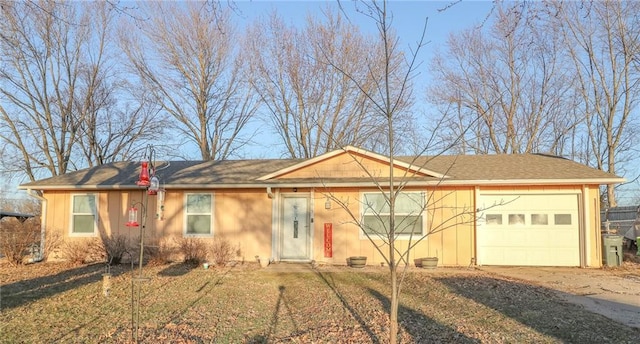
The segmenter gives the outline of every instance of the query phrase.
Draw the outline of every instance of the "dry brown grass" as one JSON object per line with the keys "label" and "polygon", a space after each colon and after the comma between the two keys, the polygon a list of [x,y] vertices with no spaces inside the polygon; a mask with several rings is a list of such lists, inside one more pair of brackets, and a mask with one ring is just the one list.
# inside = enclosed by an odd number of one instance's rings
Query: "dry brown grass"
{"label": "dry brown grass", "polygon": [[[271,272],[252,262],[225,268],[196,269],[180,264],[144,268],[144,274],[152,279],[142,284],[140,338],[143,343],[198,343],[205,342],[228,343],[385,343],[387,336],[387,269],[370,267],[356,271],[345,267],[319,267],[311,273]],[[400,307],[401,343],[471,343],[637,343],[640,332],[560,300],[552,290],[498,277],[477,270],[455,269],[440,269],[430,272],[413,269],[405,279]],[[111,292],[109,298],[102,295],[101,275],[105,272],[105,264],[75,267],[63,264],[41,263],[16,268],[0,265],[2,343],[43,342],[79,342],[126,343],[131,341],[131,273],[126,265],[112,267]]]}

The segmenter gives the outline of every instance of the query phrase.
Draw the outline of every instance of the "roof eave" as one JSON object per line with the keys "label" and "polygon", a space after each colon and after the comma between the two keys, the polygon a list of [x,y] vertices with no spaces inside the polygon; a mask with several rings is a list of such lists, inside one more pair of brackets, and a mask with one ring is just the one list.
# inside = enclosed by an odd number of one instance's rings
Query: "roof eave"
{"label": "roof eave", "polygon": [[[625,178],[593,178],[589,179],[524,179],[502,180],[454,180],[446,179],[442,180],[420,181],[397,181],[396,186],[404,183],[408,186],[496,186],[509,185],[513,186],[518,185],[598,185],[617,184],[625,182]],[[164,185],[164,189],[256,189],[268,187],[286,188],[317,187],[370,187],[378,185],[389,185],[389,183],[384,181],[374,182],[370,180],[343,182],[336,181],[324,182],[319,178],[316,182],[283,182],[281,181],[269,183],[268,181],[257,183],[244,183],[232,184],[228,183],[214,184],[170,184]],[[20,185],[17,189],[48,190],[52,191],[61,190],[141,190],[145,189],[135,185],[34,185],[24,186]]]}
{"label": "roof eave", "polygon": [[578,179],[525,179],[503,180],[480,180],[472,181],[474,185],[550,185],[603,185],[624,183],[626,180],[623,178],[580,178]]}

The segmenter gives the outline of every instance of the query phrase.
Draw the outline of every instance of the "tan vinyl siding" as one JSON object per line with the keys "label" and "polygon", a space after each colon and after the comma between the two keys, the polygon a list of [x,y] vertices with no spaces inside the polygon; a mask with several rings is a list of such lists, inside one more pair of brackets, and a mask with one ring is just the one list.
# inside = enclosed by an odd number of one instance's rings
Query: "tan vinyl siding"
{"label": "tan vinyl siding", "polygon": [[[389,164],[369,158],[365,158],[355,154],[350,155],[345,153],[332,157],[333,158],[315,163],[298,170],[292,171],[284,175],[278,177],[278,179],[301,178],[369,178],[369,174],[376,178],[380,178],[389,177]],[[394,168],[394,175],[400,177],[405,175],[405,170],[400,168]]]}
{"label": "tan vinyl siding", "polygon": [[[145,227],[145,244],[156,245],[161,241],[174,246],[177,239],[182,238],[184,229],[183,204],[185,192],[172,190],[166,193],[164,220],[156,219],[156,196],[147,196],[139,191],[124,191],[94,192],[98,197],[98,232],[96,237],[90,238],[70,237],[71,192],[59,191],[50,191],[45,194],[49,207],[45,221],[46,228],[59,234],[65,242],[81,240],[86,241],[104,236],[123,235],[129,238],[131,245],[137,244],[141,227],[127,227],[128,211],[132,204],[139,209],[139,222],[142,227],[143,204],[146,204],[147,216]],[[209,190],[200,191],[214,194],[214,237],[226,238],[234,247],[239,247],[244,256],[239,259],[253,260],[255,255],[269,255],[271,251],[271,201],[267,196],[263,189],[234,192],[217,192]],[[205,239],[212,242],[213,238]]]}
{"label": "tan vinyl siding", "polygon": [[265,190],[251,190],[216,192],[216,207],[214,236],[228,240],[233,247],[239,247],[245,260],[255,261],[255,256],[266,257],[271,257],[272,211],[272,199],[269,199]]}
{"label": "tan vinyl siding", "polygon": [[598,185],[589,185],[589,192],[587,204],[590,207],[589,212],[589,222],[587,225],[590,230],[586,231],[588,232],[590,244],[590,252],[587,253],[590,260],[590,267],[602,267],[602,259],[603,255],[601,246],[602,242],[600,227],[601,229],[600,208],[600,190]]}
{"label": "tan vinyl siding", "polygon": [[[145,241],[150,245],[155,245],[162,241],[174,245],[176,239],[183,238],[184,222],[183,206],[185,193],[201,192],[214,193],[214,215],[213,238],[205,239],[211,242],[216,238],[223,238],[229,241],[234,248],[240,248],[241,256],[235,258],[253,262],[256,255],[272,257],[273,210],[274,199],[269,199],[265,189],[227,190],[197,190],[168,190],[165,197],[164,220],[156,219],[156,196],[146,196],[140,191],[97,191],[99,208],[98,219],[98,232],[108,235],[126,235],[133,242],[139,239],[139,228],[131,228],[124,226],[128,219],[128,210],[133,202],[141,210],[140,202],[147,202],[148,217],[146,222]],[[426,191],[428,206],[424,221],[426,227],[436,231],[416,245],[409,258],[410,262],[419,257],[437,256],[442,266],[467,266],[476,255],[474,212],[476,208],[474,187],[411,188],[406,191]],[[317,189],[313,191],[312,260],[343,265],[350,256],[363,255],[369,257],[368,264],[379,265],[383,258],[370,241],[360,235],[360,230],[347,213],[335,202],[331,201],[331,209],[325,209],[326,189]],[[44,196],[49,203],[45,222],[47,229],[60,233],[65,240],[87,240],[87,238],[69,238],[71,191],[47,191]],[[590,266],[601,266],[601,242],[599,228],[599,191],[597,185],[590,185],[587,200],[589,218],[587,228]],[[582,186],[566,186],[481,187],[479,192],[516,193],[582,193]],[[330,190],[335,197],[349,203],[349,209],[358,219],[361,211],[359,201],[363,192],[375,192],[375,189],[341,189]],[[324,223],[331,223],[333,227],[333,258],[324,257]],[[400,239],[396,244],[405,246],[408,241]],[[309,189],[301,188],[298,192],[309,192]],[[284,190],[281,192],[292,192],[292,188]]]}
{"label": "tan vinyl siding", "polygon": [[[405,191],[425,191],[429,205],[425,215],[425,234],[431,227],[435,232],[430,234],[414,247],[409,258],[410,263],[416,258],[431,256],[439,256],[442,265],[468,265],[473,255],[473,230],[474,226],[469,215],[453,216],[473,209],[473,190],[469,188],[448,188],[443,190],[421,189],[409,189]],[[334,201],[330,210],[324,208],[325,198],[320,192],[316,192],[315,213],[315,222],[314,255],[316,260],[344,264],[349,256],[365,256],[370,257],[368,263],[377,265],[383,262],[383,257],[369,240],[360,235],[360,229],[354,224],[352,219]],[[342,200],[349,200],[349,208],[355,216],[360,217],[359,199],[361,195],[360,190],[354,190],[336,192],[332,194]],[[333,259],[324,258],[324,225],[328,222],[333,224]],[[396,243],[402,251],[406,250],[409,240],[400,238]],[[451,219],[452,223],[445,228],[439,224],[446,219]],[[414,236],[413,243],[421,238]],[[376,190],[365,190],[370,193]],[[385,248],[384,254],[389,255]],[[377,245],[382,241],[376,240]]]}

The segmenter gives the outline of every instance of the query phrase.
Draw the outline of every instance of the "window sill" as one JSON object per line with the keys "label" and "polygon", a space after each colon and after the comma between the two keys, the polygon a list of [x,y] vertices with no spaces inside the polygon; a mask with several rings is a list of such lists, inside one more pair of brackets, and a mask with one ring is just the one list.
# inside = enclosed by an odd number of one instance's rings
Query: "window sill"
{"label": "window sill", "polygon": [[[409,240],[413,241],[424,238],[428,235],[424,234],[415,234],[413,235],[396,235],[396,241],[409,241]],[[385,235],[379,236],[381,235],[371,235],[371,239],[374,240],[386,240],[387,236]],[[369,239],[366,235],[362,234],[360,236],[360,240],[369,240]]]}
{"label": "window sill", "polygon": [[183,237],[186,238],[212,238],[215,236],[212,234],[193,234],[183,233]]}
{"label": "window sill", "polygon": [[70,234],[69,232],[69,237],[82,238],[82,237],[89,238],[97,237],[98,236],[96,232],[92,233],[75,233],[71,232]]}

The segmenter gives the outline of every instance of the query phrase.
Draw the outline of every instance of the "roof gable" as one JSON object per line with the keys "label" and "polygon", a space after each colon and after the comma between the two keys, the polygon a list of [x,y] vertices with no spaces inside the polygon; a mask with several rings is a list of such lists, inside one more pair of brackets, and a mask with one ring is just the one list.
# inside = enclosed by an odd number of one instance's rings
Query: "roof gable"
{"label": "roof gable", "polygon": [[[345,178],[382,178],[389,177],[390,173],[389,167],[391,163],[389,157],[351,146],[347,146],[298,163],[262,176],[257,180],[264,181],[282,179],[287,179],[324,178],[328,179]],[[402,160],[394,160],[394,177],[420,177],[447,178],[444,174],[428,170]]]}

